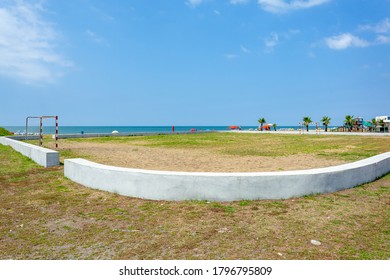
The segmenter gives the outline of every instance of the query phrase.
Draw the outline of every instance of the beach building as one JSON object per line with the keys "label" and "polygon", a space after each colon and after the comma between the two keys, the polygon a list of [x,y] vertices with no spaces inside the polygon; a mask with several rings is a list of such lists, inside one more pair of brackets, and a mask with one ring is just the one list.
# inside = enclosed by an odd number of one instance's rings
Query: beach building
{"label": "beach building", "polygon": [[348,131],[353,132],[389,132],[390,130],[390,116],[378,116],[376,117],[375,118],[376,124],[375,124],[371,121],[366,121],[361,117],[357,117],[353,119],[351,124],[348,127],[347,123],[346,125],[331,129],[333,131],[344,132]]}
{"label": "beach building", "polygon": [[384,123],[389,124],[390,124],[390,116],[378,116],[374,119],[378,122],[383,121]]}
{"label": "beach building", "polygon": [[344,125],[337,128],[333,129],[333,131],[344,132],[348,131],[353,132],[363,132],[368,131],[368,129],[371,125],[371,123],[369,122],[365,122],[363,118],[361,117],[355,117],[357,118],[353,118],[352,123],[350,124],[345,123]]}
{"label": "beach building", "polygon": [[352,127],[352,131],[356,132],[365,131],[365,129],[364,124],[363,126],[364,121],[362,117],[356,117],[358,118],[354,118],[353,121]]}
{"label": "beach building", "polygon": [[390,116],[376,116],[375,119],[378,125],[377,126],[377,131],[384,132],[389,132],[390,124]]}

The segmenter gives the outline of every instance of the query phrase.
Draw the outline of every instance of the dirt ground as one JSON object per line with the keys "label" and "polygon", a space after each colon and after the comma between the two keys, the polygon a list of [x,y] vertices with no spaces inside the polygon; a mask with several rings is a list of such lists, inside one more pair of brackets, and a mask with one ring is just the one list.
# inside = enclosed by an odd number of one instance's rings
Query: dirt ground
{"label": "dirt ground", "polygon": [[268,156],[241,156],[225,155],[216,149],[207,150],[199,149],[188,149],[152,147],[134,146],[129,144],[117,143],[100,143],[62,142],[60,146],[60,150],[69,150],[87,159],[104,164],[123,167],[155,170],[176,171],[199,172],[254,172],[275,171],[298,170],[324,167],[338,165],[346,162],[339,159],[332,159],[319,157],[314,155],[302,154],[272,157]]}

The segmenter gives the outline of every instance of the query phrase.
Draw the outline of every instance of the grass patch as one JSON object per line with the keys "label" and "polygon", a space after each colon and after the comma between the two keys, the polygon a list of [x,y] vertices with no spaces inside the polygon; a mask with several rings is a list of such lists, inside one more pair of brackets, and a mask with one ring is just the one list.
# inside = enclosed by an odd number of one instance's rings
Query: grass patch
{"label": "grass patch", "polygon": [[211,205],[211,209],[216,212],[223,212],[229,214],[235,213],[236,212],[236,208],[234,206],[230,205],[225,205],[218,203],[212,203]]}
{"label": "grass patch", "polygon": [[245,206],[249,206],[251,203],[251,201],[245,200],[244,201],[240,201],[239,204],[239,206],[244,207]]}
{"label": "grass patch", "polygon": [[[184,134],[141,136],[113,137],[85,138],[60,140],[66,142],[107,143],[129,144],[134,146],[155,147],[161,147],[169,149],[204,149],[214,152],[226,155],[239,156],[259,156],[276,157],[300,154],[308,154],[320,157],[335,157],[347,161],[351,161],[365,158],[388,151],[390,144],[390,137],[374,137],[320,135],[295,135],[273,134],[252,134],[230,133],[204,133],[202,134]],[[77,157],[76,151],[66,150],[64,156],[67,157]]]}
{"label": "grass patch", "polygon": [[24,173],[25,173],[33,169],[39,168],[39,166],[29,158],[23,156],[19,153],[14,151],[10,146],[6,146],[0,145],[0,162],[3,164],[0,164],[0,176],[4,176],[13,177],[14,180],[18,180],[18,178],[22,177]]}
{"label": "grass patch", "polygon": [[70,191],[68,187],[64,186],[57,186],[57,191],[62,192],[69,192]]}
{"label": "grass patch", "polygon": [[11,132],[2,127],[0,127],[0,136],[7,136],[11,135]]}
{"label": "grass patch", "polygon": [[[124,167],[156,170],[202,172],[242,172],[281,171],[316,168],[341,164],[362,159],[388,151],[390,144],[390,137],[383,137],[373,136],[367,137],[336,135],[305,135],[267,134],[221,133],[205,133],[201,134],[181,134],[142,136],[110,137],[71,139],[61,139],[59,142],[60,162],[68,158],[82,158],[103,164]],[[55,149],[54,140],[47,136],[44,140],[45,147]]]}
{"label": "grass patch", "polygon": [[[42,168],[10,148],[0,145],[0,259],[337,259],[390,259],[390,173],[375,182],[332,194],[314,195],[286,200],[247,201],[229,202],[188,201],[180,202],[154,201],[130,198],[83,187],[63,177],[63,167]],[[204,145],[219,146],[212,138],[208,144],[204,134],[192,148]],[[314,246],[309,242],[313,239],[321,241],[322,246]],[[226,146],[234,145],[234,141],[228,136]],[[161,143],[166,140],[162,137],[154,141]],[[142,146],[141,138],[133,137]],[[342,143],[336,149],[342,149]],[[316,150],[311,146],[307,150]]]}

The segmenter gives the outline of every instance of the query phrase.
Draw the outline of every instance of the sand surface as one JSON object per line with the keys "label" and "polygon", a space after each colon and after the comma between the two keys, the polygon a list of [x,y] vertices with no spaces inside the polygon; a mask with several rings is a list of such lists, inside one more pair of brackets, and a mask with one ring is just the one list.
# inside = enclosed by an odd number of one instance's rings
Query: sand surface
{"label": "sand surface", "polygon": [[298,170],[332,166],[347,163],[338,159],[333,159],[304,154],[272,157],[270,156],[242,156],[224,155],[217,149],[187,149],[138,146],[121,143],[93,143],[71,142],[62,142],[60,145],[60,151],[70,149],[82,157],[95,162],[110,165],[123,167],[147,169],[152,170],[178,171],[199,172],[254,172],[275,171]]}

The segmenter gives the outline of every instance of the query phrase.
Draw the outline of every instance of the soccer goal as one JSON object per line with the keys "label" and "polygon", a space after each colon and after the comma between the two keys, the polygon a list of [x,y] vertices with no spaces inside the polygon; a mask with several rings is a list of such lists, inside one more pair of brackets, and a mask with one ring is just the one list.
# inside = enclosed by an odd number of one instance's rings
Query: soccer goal
{"label": "soccer goal", "polygon": [[28,123],[30,119],[40,119],[39,135],[40,145],[41,147],[43,143],[43,119],[47,119],[52,118],[50,119],[55,119],[55,144],[57,149],[58,147],[58,116],[28,116],[26,119],[26,124],[25,137],[27,141],[28,133]]}

